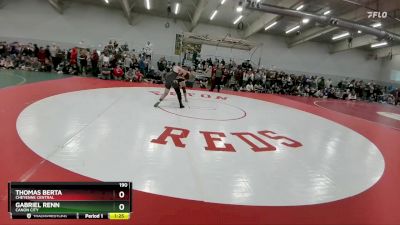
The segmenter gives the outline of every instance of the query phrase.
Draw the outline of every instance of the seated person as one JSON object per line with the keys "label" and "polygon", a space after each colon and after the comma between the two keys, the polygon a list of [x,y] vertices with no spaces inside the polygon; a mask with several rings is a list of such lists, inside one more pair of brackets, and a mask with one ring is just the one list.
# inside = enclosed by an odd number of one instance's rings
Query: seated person
{"label": "seated person", "polygon": [[114,68],[113,72],[113,76],[115,80],[122,80],[124,74],[123,69],[119,66],[121,65],[116,65],[118,66]]}
{"label": "seated person", "polygon": [[125,81],[128,81],[132,82],[134,78],[135,72],[132,68],[129,68],[124,75]]}
{"label": "seated person", "polygon": [[228,82],[228,87],[231,88],[233,88],[236,84],[237,86],[237,82],[234,76],[231,76]]}
{"label": "seated person", "polygon": [[21,67],[22,71],[23,70],[31,71],[32,69],[32,61],[30,57],[26,57],[24,62]]}
{"label": "seated person", "polygon": [[200,88],[207,88],[208,81],[205,79],[201,80],[200,81]]}
{"label": "seated person", "polygon": [[246,86],[246,91],[249,92],[254,92],[254,88],[253,84],[249,81],[247,85]]}
{"label": "seated person", "polygon": [[391,94],[390,93],[387,97],[387,99],[386,103],[388,104],[395,105],[395,99],[393,95]]}
{"label": "seated person", "polygon": [[187,87],[193,87],[195,82],[195,76],[194,74],[190,72],[190,71],[189,69],[190,74],[189,72],[188,78],[186,82]]}
{"label": "seated person", "polygon": [[316,90],[316,91],[313,95],[314,97],[321,98],[323,97],[323,91],[321,90]]}
{"label": "seated person", "polygon": [[66,64],[59,68],[61,69],[63,74],[69,74],[70,64],[67,62],[64,63]]}
{"label": "seated person", "polygon": [[71,64],[73,65],[70,65],[69,69],[68,74],[73,75],[78,75],[78,66],[75,64]]}
{"label": "seated person", "polygon": [[6,58],[2,58],[1,60],[0,58],[0,68],[4,68],[6,60],[4,59]]}
{"label": "seated person", "polygon": [[41,66],[40,61],[39,63],[38,58],[34,57],[36,58],[33,58],[32,63],[32,70],[37,72],[37,70],[38,72]]}
{"label": "seated person", "polygon": [[64,67],[64,62],[62,62],[58,64],[56,70],[59,74],[62,74],[64,70],[65,66]]}
{"label": "seated person", "polygon": [[346,99],[351,100],[357,100],[357,98],[356,94],[354,90],[353,90],[348,94],[348,98]]}
{"label": "seated person", "polygon": [[263,87],[262,86],[258,81],[254,86],[254,91],[259,93],[263,91]]}
{"label": "seated person", "polygon": [[40,71],[45,72],[51,72],[52,66],[50,61],[46,58],[44,64],[42,64]]}
{"label": "seated person", "polygon": [[143,77],[143,74],[138,70],[136,70],[134,78],[135,83],[136,82],[141,82]]}
{"label": "seated person", "polygon": [[109,68],[109,64],[108,63],[104,63],[101,69],[101,74],[99,76],[100,79],[107,79],[105,80],[111,79],[111,70],[113,69]]}
{"label": "seated person", "polygon": [[5,63],[4,66],[6,69],[14,69],[15,67],[13,61],[9,58],[7,58]]}

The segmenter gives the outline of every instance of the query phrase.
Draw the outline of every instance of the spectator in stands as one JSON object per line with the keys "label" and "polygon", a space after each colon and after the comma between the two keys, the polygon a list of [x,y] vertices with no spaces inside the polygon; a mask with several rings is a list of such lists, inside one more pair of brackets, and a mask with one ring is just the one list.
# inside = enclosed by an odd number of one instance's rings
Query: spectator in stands
{"label": "spectator in stands", "polygon": [[158,70],[162,72],[164,72],[166,69],[167,63],[165,59],[165,57],[161,57],[157,63]]}
{"label": "spectator in stands", "polygon": [[133,62],[130,56],[129,55],[125,55],[124,64],[125,73],[126,71],[130,71],[128,70],[133,66]]}
{"label": "spectator in stands", "polygon": [[73,65],[77,65],[78,55],[78,49],[75,47],[76,48],[72,48],[70,55],[70,63],[71,67]]}
{"label": "spectator in stands", "polygon": [[107,66],[110,62],[110,59],[109,54],[107,50],[105,50],[101,55],[100,57],[101,65],[107,64]]}
{"label": "spectator in stands", "polygon": [[150,41],[147,41],[144,49],[145,57],[144,55],[145,59],[147,59],[149,61],[151,60],[151,56],[153,52],[153,46]]}
{"label": "spectator in stands", "polygon": [[48,44],[45,49],[45,58],[49,60],[51,60],[51,56],[50,47]]}
{"label": "spectator in stands", "polygon": [[217,91],[220,92],[221,86],[221,80],[223,75],[223,71],[224,69],[222,64],[221,64],[217,66],[216,65],[215,74],[212,78],[212,85],[210,91],[213,91],[217,86]]}
{"label": "spectator in stands", "polygon": [[46,58],[44,64],[41,65],[41,67],[40,71],[43,72],[51,72],[52,68],[52,65],[50,60]]}
{"label": "spectator in stands", "polygon": [[37,71],[35,72],[39,71],[39,70],[41,66],[41,65],[37,57],[34,57],[32,63],[32,67],[33,71]]}
{"label": "spectator in stands", "polygon": [[356,94],[354,90],[353,90],[349,93],[348,98],[348,100],[357,100],[357,98]]}
{"label": "spectator in stands", "polygon": [[243,81],[244,85],[248,85],[247,84],[249,80],[250,74],[248,70],[245,70],[243,73]]}
{"label": "spectator in stands", "polygon": [[38,48],[37,44],[34,44],[34,57],[38,58],[39,57],[39,53],[40,49]]}
{"label": "spectator in stands", "polygon": [[263,88],[261,84],[260,83],[262,82],[258,81],[254,86],[254,91],[258,93],[262,93],[263,92]]}
{"label": "spectator in stands", "polygon": [[53,68],[56,69],[58,65],[59,62],[58,61],[56,58],[56,56],[58,49],[56,45],[55,44],[54,42],[53,44],[50,48],[49,51],[51,58],[51,60],[53,64]]}
{"label": "spectator in stands", "polygon": [[102,66],[101,73],[99,77],[100,79],[104,79],[108,80],[111,79],[111,71],[112,69],[110,68],[108,63],[103,63]]}
{"label": "spectator in stands", "polygon": [[43,47],[42,46],[39,50],[38,55],[38,57],[37,57],[40,63],[43,64],[45,63],[46,55],[46,53]]}
{"label": "spectator in stands", "polygon": [[9,69],[14,69],[15,67],[15,66],[13,62],[10,57],[7,57],[4,64],[4,68]]}
{"label": "spectator in stands", "polygon": [[6,63],[6,59],[4,58],[0,58],[0,68],[4,68]]}
{"label": "spectator in stands", "polygon": [[115,80],[122,80],[124,73],[123,69],[119,66],[121,65],[117,65],[114,69],[113,72],[113,76]]}
{"label": "spectator in stands", "polygon": [[140,57],[138,65],[139,65],[139,69],[142,74],[147,74],[145,73],[146,67],[145,61],[144,57]]}
{"label": "spectator in stands", "polygon": [[128,71],[127,70],[124,74],[125,81],[127,81],[132,82],[134,78],[135,74],[135,71],[131,68],[129,68]]}
{"label": "spectator in stands", "polygon": [[79,63],[80,67],[79,70],[81,74],[86,75],[87,71],[87,54],[86,49],[81,49],[79,56]]}
{"label": "spectator in stands", "polygon": [[133,57],[132,61],[133,61],[132,65],[133,69],[137,70],[138,68],[139,70],[139,65],[138,61],[136,57]]}
{"label": "spectator in stands", "polygon": [[90,57],[92,70],[92,75],[96,77],[99,73],[98,68],[99,56],[97,52],[97,50],[93,50],[93,51]]}
{"label": "spectator in stands", "polygon": [[134,80],[136,82],[142,82],[143,77],[144,75],[138,70],[135,71]]}
{"label": "spectator in stands", "polygon": [[201,81],[200,79],[200,88],[204,88],[203,89],[207,88],[208,82],[206,79],[202,79]]}

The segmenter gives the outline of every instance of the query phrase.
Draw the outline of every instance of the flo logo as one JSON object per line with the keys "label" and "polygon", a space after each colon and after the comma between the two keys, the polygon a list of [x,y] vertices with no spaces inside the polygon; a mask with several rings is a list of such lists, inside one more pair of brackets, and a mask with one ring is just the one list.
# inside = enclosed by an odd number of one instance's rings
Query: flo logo
{"label": "flo logo", "polygon": [[387,18],[388,14],[386,11],[381,12],[379,11],[368,11],[367,14],[368,14],[368,18]]}

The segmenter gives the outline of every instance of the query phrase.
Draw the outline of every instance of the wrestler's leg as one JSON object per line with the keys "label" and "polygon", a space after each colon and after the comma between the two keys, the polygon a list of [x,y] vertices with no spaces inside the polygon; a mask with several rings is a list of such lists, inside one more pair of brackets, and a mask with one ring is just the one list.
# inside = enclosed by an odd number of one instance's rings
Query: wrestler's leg
{"label": "wrestler's leg", "polygon": [[185,81],[181,82],[180,81],[180,85],[182,89],[184,96],[185,102],[188,102],[187,97],[186,86]]}
{"label": "wrestler's leg", "polygon": [[180,106],[180,108],[184,108],[184,105],[182,103],[182,96],[181,94],[179,85],[175,86],[174,85],[174,89],[176,93]]}
{"label": "wrestler's leg", "polygon": [[163,94],[160,98],[159,101],[154,104],[154,107],[158,107],[161,102],[162,101],[163,101],[166,96],[167,96],[170,91],[170,90],[171,89],[166,87]]}

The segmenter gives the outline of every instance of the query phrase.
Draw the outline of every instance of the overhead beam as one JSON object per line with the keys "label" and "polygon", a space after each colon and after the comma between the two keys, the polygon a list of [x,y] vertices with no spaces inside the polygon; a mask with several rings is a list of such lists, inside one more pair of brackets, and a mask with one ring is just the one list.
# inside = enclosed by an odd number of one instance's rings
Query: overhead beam
{"label": "overhead beam", "polygon": [[[370,2],[364,7],[360,7],[357,9],[339,16],[339,18],[356,22],[361,20],[367,18],[368,14],[367,11],[371,10],[367,8],[376,8],[379,6],[379,11],[390,11],[391,9],[398,8],[398,2],[394,1],[379,1],[375,0]],[[299,35],[292,38],[288,41],[288,46],[291,47],[298,45],[311,40],[322,35],[333,31],[339,29],[338,27],[327,26],[325,27],[315,27],[308,30],[304,31]]]}
{"label": "overhead beam", "polygon": [[355,38],[353,38],[351,42],[347,39],[344,40],[337,43],[332,46],[330,52],[331,54],[348,50],[360,47],[374,43],[378,41],[376,37],[372,35],[365,35]]}
{"label": "overhead beam", "polygon": [[[304,31],[299,35],[289,39],[288,45],[290,48],[295,46],[306,42],[325,34],[340,29],[339,27],[333,26],[326,26],[324,27],[314,27]],[[367,14],[367,10],[363,8],[359,8],[359,9],[353,11],[345,14],[339,17],[339,18],[347,20],[356,21],[354,22],[359,21],[365,18]]]}
{"label": "overhead beam", "polygon": [[[262,29],[267,25],[273,22],[279,18],[281,16],[274,14],[267,13],[263,13],[251,24],[250,24],[244,32],[243,38],[247,38],[256,33]],[[277,1],[279,0],[275,0],[270,3],[281,7],[289,8],[292,8],[300,3],[300,1],[296,0],[285,0]]]}
{"label": "overhead beam", "polygon": [[[380,41],[374,36],[372,35],[365,35],[352,39],[351,44],[347,39],[339,42],[333,45],[331,49],[331,53],[335,53],[348,50],[368,45],[375,43]],[[389,32],[397,34],[400,34],[400,27],[396,28],[388,29]]]}
{"label": "overhead beam", "polygon": [[130,3],[129,0],[120,0],[120,3],[123,10],[124,14],[127,19],[129,24],[132,25],[132,8]]}
{"label": "overhead beam", "polygon": [[199,0],[198,4],[197,5],[191,22],[191,26],[189,30],[189,31],[193,31],[194,29],[198,24],[200,18],[208,2],[208,0]]}
{"label": "overhead beam", "polygon": [[390,55],[400,55],[400,45],[395,45],[397,46],[393,46],[379,49],[378,48],[375,52],[376,57],[379,58],[386,57]]}
{"label": "overhead beam", "polygon": [[63,14],[62,0],[48,0],[49,3],[58,13]]}

